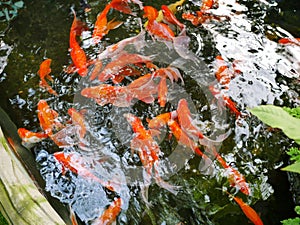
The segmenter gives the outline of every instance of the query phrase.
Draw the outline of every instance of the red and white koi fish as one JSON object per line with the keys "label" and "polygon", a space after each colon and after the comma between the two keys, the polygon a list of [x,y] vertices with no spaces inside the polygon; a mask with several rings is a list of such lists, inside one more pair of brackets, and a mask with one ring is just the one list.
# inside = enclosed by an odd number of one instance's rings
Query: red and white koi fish
{"label": "red and white koi fish", "polygon": [[93,32],[92,36],[94,40],[95,43],[97,43],[111,30],[116,28],[122,24],[123,22],[118,21],[114,21],[114,19],[108,22],[107,19],[107,15],[112,6],[111,4],[107,4],[103,11],[102,12],[98,14],[97,19],[95,23]]}
{"label": "red and white koi fish", "polygon": [[72,122],[79,126],[80,130],[79,128],[79,135],[80,139],[83,139],[86,133],[86,129],[84,116],[79,112],[75,109],[73,108],[69,108],[68,110],[68,114],[71,116]]}
{"label": "red and white koi fish", "polygon": [[109,207],[105,210],[101,216],[92,222],[92,225],[110,225],[114,222],[121,211],[122,203],[122,199],[120,198],[116,198]]}
{"label": "red and white koi fish", "polygon": [[283,44],[291,44],[295,45],[300,46],[300,38],[282,38],[278,40],[278,43]]}
{"label": "red and white koi fish", "polygon": [[152,176],[152,171],[154,168],[154,177],[158,185],[174,194],[178,194],[177,193],[176,187],[169,184],[162,180],[160,176],[158,171],[159,161],[159,156],[161,153],[159,146],[156,141],[152,137],[151,130],[146,130],[142,123],[140,119],[132,114],[128,113],[124,115],[128,122],[130,124],[135,135],[131,142],[131,147],[133,150],[137,150],[141,161],[145,169],[146,175],[145,173],[144,179],[148,185]]}
{"label": "red and white koi fish", "polygon": [[238,205],[239,205],[243,212],[246,216],[253,224],[258,225],[263,225],[263,222],[258,214],[254,209],[244,202],[241,198],[237,197],[234,196],[227,192],[227,194],[233,198]]}
{"label": "red and white koi fish", "polygon": [[24,128],[19,128],[18,131],[17,130],[19,136],[22,140],[22,144],[32,144],[37,143],[49,137],[48,136],[48,135],[42,132],[33,132],[28,130]]}
{"label": "red and white koi fish", "polygon": [[41,79],[39,85],[47,90],[50,94],[57,95],[58,95],[56,91],[52,89],[52,87],[47,83],[46,79],[47,79],[52,82],[53,80],[53,79],[50,75],[51,70],[50,65],[52,61],[51,59],[46,59],[40,64],[40,68],[39,68],[38,72],[37,72]]}
{"label": "red and white koi fish", "polygon": [[95,175],[88,169],[84,166],[84,161],[85,161],[79,154],[75,153],[74,153],[55,152],[53,155],[56,160],[62,165],[62,173],[64,173],[66,168],[67,169],[68,169],[75,174],[84,178],[93,180],[94,181],[99,183],[103,186],[112,191],[119,191],[120,186],[117,182],[107,181],[101,179]]}
{"label": "red and white koi fish", "polygon": [[74,18],[70,31],[69,43],[70,49],[70,55],[73,62],[76,68],[79,75],[83,77],[86,76],[88,71],[87,66],[87,58],[85,53],[83,49],[81,48],[76,39],[76,36],[78,36],[78,33],[82,31],[81,28],[80,29],[82,23],[79,22],[79,20],[77,20],[75,11],[73,9]]}
{"label": "red and white koi fish", "polygon": [[55,110],[51,109],[47,102],[44,100],[40,100],[38,103],[38,117],[40,124],[41,127],[47,135],[51,136],[53,133],[53,129],[59,129],[63,127],[63,125],[59,122],[57,121],[58,115],[58,114]]}

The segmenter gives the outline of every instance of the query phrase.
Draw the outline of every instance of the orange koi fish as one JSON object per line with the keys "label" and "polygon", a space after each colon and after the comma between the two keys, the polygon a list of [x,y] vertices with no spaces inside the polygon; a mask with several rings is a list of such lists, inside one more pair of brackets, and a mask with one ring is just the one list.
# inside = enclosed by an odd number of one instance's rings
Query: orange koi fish
{"label": "orange koi fish", "polygon": [[153,74],[153,77],[158,77],[158,75],[161,79],[158,85],[158,101],[161,107],[164,107],[167,101],[167,96],[168,90],[166,80],[167,76],[171,81],[173,84],[173,80],[178,81],[180,78],[183,84],[183,79],[178,69],[173,67],[170,67],[170,66],[166,68],[161,68],[156,70]]}
{"label": "orange koi fish", "polygon": [[144,13],[143,17],[148,19],[148,22],[146,28],[150,34],[159,38],[167,40],[173,40],[173,39],[175,36],[174,32],[171,29],[168,25],[161,22],[156,21],[157,15],[158,17],[158,12],[154,7],[150,6],[144,6]]}
{"label": "orange koi fish", "polygon": [[128,0],[112,0],[110,4],[112,8],[123,13],[132,15],[136,15],[137,14],[133,13],[128,3]]}
{"label": "orange koi fish", "polygon": [[219,155],[215,149],[215,147],[211,147],[210,150],[216,157],[218,161],[223,167],[226,171],[226,174],[231,185],[232,186],[236,187],[239,190],[246,195],[250,195],[251,194],[251,190],[243,175],[237,170],[236,170],[227,164],[225,160]]}
{"label": "orange koi fish", "polygon": [[169,120],[173,120],[177,118],[177,111],[175,110],[176,111],[168,112],[164,113],[157,116],[147,121],[148,123],[148,127],[151,129],[155,129],[157,130],[164,126],[166,126]]}
{"label": "orange koi fish", "polygon": [[199,11],[196,11],[196,15],[195,15],[192,13],[184,13],[182,14],[182,18],[191,22],[194,26],[198,26],[200,24],[204,23],[209,20],[213,19],[218,20],[220,20],[220,16],[216,16],[206,11],[212,8],[214,4],[214,1],[212,0],[203,0]]}
{"label": "orange koi fish", "polygon": [[[217,159],[219,162],[227,171],[228,180],[230,181],[232,186],[236,186],[241,192],[247,195],[251,194],[250,193],[250,189],[244,178],[242,174],[241,174],[236,170],[229,166],[221,156],[216,151],[214,146],[210,146],[210,150]],[[208,156],[203,153],[195,142],[191,139],[188,136],[181,128],[178,123],[174,120],[168,120],[168,125],[171,131],[179,143],[192,149],[196,154],[200,156],[205,160],[207,165],[211,164],[212,163]]]}
{"label": "orange koi fish", "polygon": [[74,18],[70,31],[69,43],[70,49],[70,55],[73,62],[76,68],[79,75],[83,77],[87,75],[88,70],[87,69],[87,58],[85,53],[83,49],[81,48],[76,39],[77,34],[78,36],[79,26],[80,28],[79,22],[76,17],[76,14],[74,10],[73,9]]}
{"label": "orange koi fish", "polygon": [[53,133],[53,129],[58,129],[63,127],[63,125],[57,121],[58,115],[58,113],[54,110],[49,107],[48,103],[44,100],[40,100],[38,103],[38,117],[40,124],[41,127],[47,135],[51,136]]}
{"label": "orange koi fish", "polygon": [[231,112],[233,112],[236,116],[237,117],[241,116],[241,112],[237,109],[236,104],[236,103],[231,100],[229,96],[222,94],[221,91],[216,88],[212,85],[208,87],[210,88],[209,89],[214,96],[219,100],[220,100],[220,96],[222,98],[221,102],[229,108]]}
{"label": "orange koi fish", "polygon": [[99,105],[103,106],[110,103],[111,104],[116,105],[114,106],[125,107],[130,106],[131,102],[133,98],[129,94],[126,87],[117,86],[113,86],[106,84],[101,84],[97,86],[89,87],[82,89],[81,94],[81,95],[85,97],[94,99]]}
{"label": "orange koi fish", "polygon": [[56,160],[62,165],[62,170],[63,174],[66,168],[68,169],[75,174],[76,174],[85,178],[90,179],[101,184],[103,186],[112,191],[115,191],[119,189],[120,185],[117,183],[110,181],[105,181],[99,178],[91,172],[91,171],[84,167],[84,159],[79,156],[78,154],[74,153],[55,152],[53,155]]}
{"label": "orange koi fish", "polygon": [[147,183],[151,181],[150,180],[152,175],[152,171],[154,168],[154,177],[158,185],[174,194],[177,194],[176,187],[171,185],[162,180],[158,172],[159,160],[159,156],[161,153],[159,146],[156,141],[152,137],[151,130],[146,130],[142,123],[140,119],[132,114],[128,113],[124,115],[128,122],[130,124],[135,135],[131,142],[131,147],[133,150],[137,150],[141,161],[144,167],[147,174],[143,177]]}
{"label": "orange koi fish", "polygon": [[74,212],[70,205],[69,204],[70,218],[70,219],[72,223],[72,225],[78,225],[78,224],[75,213]]}
{"label": "orange koi fish", "polygon": [[246,216],[253,224],[258,225],[263,225],[263,223],[260,217],[256,211],[242,200],[241,198],[237,197],[234,196],[227,192],[227,194],[233,198],[238,205],[239,205],[243,212]]}
{"label": "orange koi fish", "polygon": [[168,22],[177,26],[182,30],[185,28],[185,25],[180,22],[175,16],[174,14],[167,5],[163,5],[162,4],[161,9],[163,13],[164,19]]}
{"label": "orange koi fish", "polygon": [[50,75],[51,70],[50,65],[52,61],[51,59],[46,59],[40,64],[40,68],[39,68],[38,72],[37,72],[41,79],[39,85],[47,90],[50,94],[57,95],[58,95],[56,91],[52,89],[52,87],[47,83],[46,79],[47,79],[52,82],[53,80],[53,79]]}
{"label": "orange koi fish", "polygon": [[283,44],[293,44],[299,46],[300,46],[300,38],[283,38],[279,39],[278,43]]}
{"label": "orange koi fish", "polygon": [[42,132],[33,132],[28,130],[24,128],[19,128],[18,131],[17,130],[19,136],[22,140],[22,144],[32,144],[37,143],[43,140],[44,139],[48,138],[48,135]]}
{"label": "orange koi fish", "polygon": [[117,216],[118,216],[121,211],[122,202],[121,198],[116,198],[109,207],[105,210],[101,216],[94,221],[93,221],[92,225],[110,225],[115,221]]}
{"label": "orange koi fish", "polygon": [[178,116],[178,120],[181,128],[190,136],[195,140],[202,139],[204,138],[204,136],[198,127],[194,124],[193,119],[192,119],[190,110],[189,110],[187,101],[184,99],[180,99],[178,103],[177,112]]}
{"label": "orange koi fish", "polygon": [[79,132],[80,139],[83,139],[86,133],[86,129],[84,116],[79,112],[75,109],[73,108],[69,108],[68,110],[68,114],[71,116],[72,120],[72,122],[76,124],[80,127]]}
{"label": "orange koi fish", "polygon": [[216,55],[217,67],[217,71],[215,73],[216,78],[221,85],[224,85],[227,89],[228,87],[229,82],[230,84],[231,79],[235,77],[229,70],[229,69],[224,60],[222,57],[223,56],[218,55],[217,57]]}
{"label": "orange koi fish", "polygon": [[151,56],[145,56],[137,54],[133,54],[125,52],[123,52],[112,59],[114,60],[112,61],[106,65],[102,72],[98,75],[98,78],[102,83],[110,78],[114,78],[115,75],[118,74],[119,70],[130,64],[134,64],[151,62],[151,61],[153,57]]}
{"label": "orange koi fish", "polygon": [[111,30],[116,28],[122,24],[123,22],[118,21],[114,21],[114,19],[108,22],[107,19],[107,15],[112,6],[111,4],[107,4],[103,11],[102,12],[98,14],[97,19],[95,23],[93,32],[92,36],[94,40],[95,43],[97,43]]}

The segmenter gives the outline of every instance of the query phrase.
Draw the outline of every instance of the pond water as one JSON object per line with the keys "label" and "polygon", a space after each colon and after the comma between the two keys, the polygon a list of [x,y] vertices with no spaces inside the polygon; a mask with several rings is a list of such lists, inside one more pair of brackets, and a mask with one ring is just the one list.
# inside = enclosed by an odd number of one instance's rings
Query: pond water
{"label": "pond water", "polygon": [[[84,111],[88,132],[82,144],[72,129],[63,135],[69,146],[60,148],[48,138],[30,148],[37,161],[37,166],[46,182],[45,190],[73,210],[82,224],[91,224],[117,197],[122,199],[122,209],[117,218],[117,224],[247,224],[248,220],[236,203],[226,194],[226,190],[242,199],[257,211],[265,224],[280,224],[280,220],[295,217],[294,206],[300,203],[296,182],[291,184],[287,173],[279,169],[288,163],[285,151],[295,144],[279,131],[270,129],[249,113],[248,108],[263,104],[272,104],[291,107],[299,106],[300,46],[278,44],[279,39],[285,37],[300,37],[300,8],[298,0],[270,1],[266,0],[220,1],[210,12],[218,17],[196,26],[180,18],[182,13],[198,11],[201,0],[187,1],[177,9],[176,17],[187,26],[187,34],[191,39],[186,59],[182,58],[174,48],[146,36],[147,44],[140,49],[129,46],[128,51],[152,57],[153,63],[161,68],[171,64],[180,71],[184,82],[169,83],[168,103],[163,108],[155,101],[149,104],[142,101],[136,101],[128,107],[120,107],[110,104],[103,106],[81,96],[80,91],[84,88],[98,83],[81,77],[76,73],[65,73],[66,69],[72,63],[69,51],[69,31],[74,18],[70,8],[75,9],[78,18],[92,30],[97,14],[104,9],[107,1],[89,1],[92,10],[86,13],[78,1],[64,1],[36,0],[26,1],[16,17],[10,22],[2,21],[0,41],[1,54],[0,69],[0,105],[9,115],[18,127],[23,127],[36,132],[41,130],[37,114],[37,103],[44,98],[51,107],[59,113],[59,121],[67,126],[70,120],[68,109],[72,107]],[[176,195],[167,190],[166,183],[158,185],[152,181],[148,188],[148,201],[152,205],[148,208],[145,199],[147,187],[144,183],[145,173],[138,154],[131,151],[130,146],[133,133],[123,114],[128,113],[136,114],[146,124],[147,119],[176,109],[179,99],[186,99],[195,120],[205,135],[215,140],[221,134],[225,139],[216,149],[229,165],[244,175],[251,191],[247,196],[231,185],[224,168],[211,156],[211,165],[207,168],[206,162],[178,143],[166,128],[161,130],[160,137],[156,139],[162,152],[161,160],[158,172],[167,183],[179,187]],[[91,31],[83,32],[82,47],[90,59],[95,59],[106,46],[140,33],[139,19],[143,14],[137,5],[131,5],[136,15],[127,15],[111,10],[108,16],[124,22],[121,26],[109,32],[98,45],[91,43]],[[231,70],[239,71],[224,91],[235,102],[242,116],[237,117],[215,99],[208,90],[210,85],[217,85],[215,74],[218,63],[216,58],[220,54]],[[52,154],[61,151],[85,158],[80,163],[104,181],[119,182],[115,192],[99,182],[69,171],[62,173],[62,167]],[[46,58],[52,59],[51,74],[54,80],[51,85],[59,96],[52,95],[39,86],[38,66]],[[159,9],[162,4],[170,4],[174,1],[144,1],[144,5],[151,5]],[[124,84],[129,84],[134,79],[126,77]],[[291,175],[295,180],[300,179],[295,175]],[[147,72],[147,68],[138,68]],[[93,65],[88,69],[93,72]]]}

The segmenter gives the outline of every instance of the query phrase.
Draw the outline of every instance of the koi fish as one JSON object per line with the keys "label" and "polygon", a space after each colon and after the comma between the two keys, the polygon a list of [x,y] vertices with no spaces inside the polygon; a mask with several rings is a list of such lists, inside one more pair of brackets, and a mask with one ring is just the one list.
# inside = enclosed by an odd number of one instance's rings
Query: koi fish
{"label": "koi fish", "polygon": [[143,47],[145,46],[145,31],[142,29],[140,33],[138,35],[124,39],[115,44],[109,45],[111,46],[106,47],[106,49],[98,55],[98,59],[111,58],[122,52],[127,45],[132,44],[134,45],[137,50],[139,50]]}
{"label": "koi fish", "polygon": [[97,19],[95,23],[93,32],[92,37],[93,38],[95,43],[97,44],[109,31],[116,28],[122,24],[124,22],[117,21],[113,21],[116,19],[112,19],[112,20],[108,22],[107,19],[107,15],[112,6],[111,4],[107,4],[103,11],[102,12],[98,14]]}
{"label": "koi fish", "polygon": [[41,127],[47,135],[51,136],[53,133],[53,129],[58,129],[63,127],[63,125],[57,121],[58,115],[58,113],[54,110],[49,107],[48,103],[44,100],[40,100],[38,103],[38,117],[40,124]]}
{"label": "koi fish", "polygon": [[125,107],[130,106],[131,102],[133,98],[132,97],[129,93],[126,87],[117,86],[113,86],[106,84],[99,84],[101,85],[90,87],[88,87],[81,90],[81,95],[85,97],[94,99],[99,105],[103,106],[110,103],[111,104],[116,105],[114,106]]}
{"label": "koi fish", "polygon": [[116,218],[119,214],[121,212],[122,200],[121,198],[116,198],[112,203],[103,213],[100,217],[93,221],[92,225],[111,225],[116,219]]}
{"label": "koi fish", "polygon": [[146,28],[150,34],[159,38],[172,41],[175,36],[174,32],[171,29],[168,25],[161,22],[156,21],[157,15],[158,17],[158,12],[154,7],[150,6],[144,6],[144,13],[143,17],[148,19],[148,22]]}
{"label": "koi fish", "polygon": [[168,112],[164,113],[157,116],[147,121],[148,123],[148,127],[151,129],[155,129],[157,130],[164,126],[166,126],[169,120],[173,120],[177,118],[177,111],[175,110],[176,111]]}
{"label": "koi fish", "polygon": [[215,147],[211,147],[209,151],[213,151],[212,152],[216,157],[216,158],[218,161],[226,171],[226,174],[229,181],[231,185],[232,186],[236,187],[239,190],[244,194],[246,195],[250,195],[251,194],[251,190],[243,175],[237,170],[236,170],[227,164],[225,160],[216,152]]}
{"label": "koi fish", "polygon": [[78,224],[75,213],[74,212],[70,205],[69,204],[70,218],[70,219],[72,223],[72,225],[78,225]]}
{"label": "koi fish", "polygon": [[[207,165],[211,165],[212,163],[208,156],[202,152],[196,143],[191,139],[188,136],[181,128],[179,124],[174,120],[168,120],[168,125],[171,131],[179,143],[192,149],[196,154],[200,156],[205,160],[205,164]],[[228,179],[231,183],[232,186],[236,186],[241,192],[247,195],[251,194],[250,193],[250,189],[244,178],[242,174],[241,174],[236,170],[229,166],[221,156],[216,151],[214,146],[210,146],[210,150],[212,153],[217,159],[222,166],[226,169],[228,173],[227,174]]]}
{"label": "koi fish", "polygon": [[229,96],[222,94],[221,91],[216,88],[212,85],[208,87],[210,88],[209,89],[214,96],[223,104],[227,106],[230,110],[232,112],[237,116],[235,117],[237,117],[241,116],[241,112],[237,109],[236,104],[236,103],[231,100]]}
{"label": "koi fish", "polygon": [[153,74],[153,77],[159,77],[161,78],[159,83],[158,86],[158,101],[161,107],[164,107],[167,101],[167,96],[168,90],[166,80],[167,76],[171,81],[173,84],[173,80],[178,81],[180,78],[183,84],[183,79],[178,69],[170,66],[166,68],[160,68],[156,70]]}
{"label": "koi fish", "polygon": [[300,38],[282,38],[278,40],[278,43],[283,44],[293,44],[299,46],[300,46]]}
{"label": "koi fish", "polygon": [[110,181],[105,181],[99,178],[91,172],[91,171],[84,167],[84,159],[79,156],[78,154],[74,153],[55,152],[53,155],[56,160],[62,165],[62,172],[64,173],[65,169],[69,169],[73,173],[85,178],[90,179],[101,184],[103,186],[110,190],[116,192],[114,191],[119,190],[120,185],[118,183]]}
{"label": "koi fish", "polygon": [[38,72],[37,72],[40,77],[40,84],[39,82],[40,87],[45,88],[49,93],[57,96],[58,95],[56,91],[52,89],[52,87],[47,83],[46,79],[47,79],[52,82],[53,80],[53,79],[50,75],[51,70],[50,65],[52,61],[51,59],[46,59],[40,64],[40,68],[39,68]]}
{"label": "koi fish", "polygon": [[85,53],[83,49],[81,48],[76,39],[76,37],[78,34],[78,30],[81,30],[77,27],[80,27],[79,22],[76,17],[76,14],[74,10],[72,9],[73,10],[74,18],[70,31],[69,43],[70,49],[70,55],[73,62],[76,68],[79,75],[83,77],[87,75],[88,70],[87,69],[87,58]]}
{"label": "koi fish", "polygon": [[86,133],[86,129],[84,116],[79,112],[75,109],[73,108],[69,108],[68,110],[68,114],[71,116],[72,122],[78,125],[80,129],[79,130],[79,135],[80,139],[83,139]]}
{"label": "koi fish", "polygon": [[163,16],[166,21],[177,26],[182,30],[185,28],[185,25],[180,22],[175,16],[173,12],[171,10],[167,5],[163,5],[162,4],[161,9],[163,13]]}
{"label": "koi fish", "polygon": [[28,130],[24,128],[19,128],[18,131],[17,130],[19,136],[22,140],[22,144],[32,144],[37,143],[43,140],[44,139],[48,138],[48,135],[42,132],[33,132]]}
{"label": "koi fish", "polygon": [[238,205],[239,205],[243,212],[246,216],[253,224],[258,225],[263,225],[263,223],[260,217],[256,211],[242,200],[241,198],[237,197],[234,196],[227,192],[227,194],[233,198]]}
{"label": "koi fish", "polygon": [[137,54],[133,54],[125,52],[123,52],[112,59],[114,60],[112,61],[106,65],[102,72],[98,75],[98,78],[102,83],[110,78],[114,78],[115,75],[118,74],[119,70],[130,64],[134,64],[151,62],[153,57],[151,56],[145,56]]}
{"label": "koi fish", "polygon": [[215,73],[216,78],[220,84],[224,86],[228,89],[228,85],[230,82],[233,77],[234,79],[234,73],[233,75],[230,71],[229,73],[229,69],[224,60],[222,57],[223,56],[218,55],[217,57],[216,55],[217,67],[217,71]]}
{"label": "koi fish", "polygon": [[112,0],[110,4],[112,8],[116,10],[126,14],[133,15],[134,15],[135,17],[136,13],[133,13],[128,3],[129,3],[129,0]]}
{"label": "koi fish", "polygon": [[159,161],[159,156],[161,153],[159,146],[156,141],[152,137],[151,130],[146,130],[142,123],[140,119],[132,114],[128,113],[123,115],[127,120],[129,124],[130,124],[135,135],[131,142],[131,147],[133,150],[137,150],[141,161],[145,169],[146,173],[144,178],[149,184],[152,173],[152,169],[154,169],[154,177],[158,185],[174,194],[177,194],[176,187],[169,184],[162,180],[160,176],[158,171]]}

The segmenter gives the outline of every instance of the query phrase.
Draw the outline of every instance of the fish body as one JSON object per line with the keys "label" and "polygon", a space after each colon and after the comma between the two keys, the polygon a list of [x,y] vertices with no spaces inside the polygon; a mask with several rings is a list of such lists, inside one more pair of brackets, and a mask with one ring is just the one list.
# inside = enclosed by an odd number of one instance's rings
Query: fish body
{"label": "fish body", "polygon": [[58,95],[56,91],[52,89],[52,87],[47,83],[46,79],[47,79],[52,82],[53,80],[54,79],[50,76],[51,70],[50,66],[52,61],[51,59],[45,59],[40,65],[38,72],[37,72],[40,77],[40,84],[39,82],[40,87],[45,88],[49,93],[57,96]]}
{"label": "fish body", "polygon": [[293,44],[299,46],[300,46],[300,38],[282,38],[278,40],[278,43],[283,44]]}
{"label": "fish body", "polygon": [[78,36],[79,30],[81,31],[79,28],[79,22],[76,17],[75,11],[73,11],[74,15],[74,19],[70,30],[69,40],[70,54],[72,60],[76,68],[79,75],[83,77],[87,75],[88,70],[87,69],[87,58],[85,53],[83,49],[81,48],[76,39],[76,36]]}
{"label": "fish body", "polygon": [[53,134],[53,129],[56,128],[60,128],[63,126],[57,121],[58,115],[58,113],[54,110],[49,107],[48,103],[44,100],[40,100],[38,103],[38,117],[40,124],[41,128],[44,130],[45,134],[49,135],[49,136]]}
{"label": "fish body", "polygon": [[242,200],[241,198],[233,196],[232,195],[228,193],[235,201],[240,207],[241,208],[243,212],[246,216],[253,224],[258,225],[263,225],[263,223],[260,217],[256,211]]}
{"label": "fish body", "polygon": [[112,203],[103,213],[100,217],[93,221],[92,225],[110,225],[114,222],[121,211],[122,203],[122,199],[120,198],[116,198]]}
{"label": "fish body", "polygon": [[151,130],[146,130],[142,123],[140,119],[132,114],[128,113],[124,115],[128,122],[131,126],[135,136],[134,137],[131,142],[131,148],[138,151],[139,156],[142,163],[146,172],[144,176],[144,180],[146,181],[147,185],[149,185],[150,179],[153,173],[154,168],[154,177],[157,184],[162,187],[174,194],[178,193],[177,192],[176,187],[171,185],[164,181],[162,179],[159,174],[158,170],[159,164],[159,156],[161,153],[159,146],[156,141],[152,137]]}
{"label": "fish body", "polygon": [[162,4],[161,9],[163,13],[164,18],[166,21],[179,27],[181,30],[185,28],[185,25],[180,22],[175,16],[173,12],[171,10],[167,5],[163,5]]}
{"label": "fish body", "polygon": [[26,143],[31,144],[37,143],[43,140],[44,139],[48,138],[48,135],[42,132],[33,132],[28,130],[24,128],[19,128],[17,132],[18,132],[19,137],[22,139],[22,143]]}
{"label": "fish body", "polygon": [[151,56],[145,56],[137,54],[133,54],[125,52],[123,52],[113,58],[113,60],[106,65],[102,72],[98,75],[98,79],[102,82],[104,82],[110,78],[114,78],[115,75],[119,73],[120,69],[121,69],[130,64],[135,64],[151,62],[152,58]]}
{"label": "fish body", "polygon": [[79,134],[80,138],[83,139],[86,133],[86,129],[84,116],[79,112],[75,109],[73,108],[69,108],[68,110],[68,114],[71,116],[72,122],[76,124],[80,127]]}
{"label": "fish body", "polygon": [[103,186],[112,191],[116,191],[118,186],[120,185],[114,182],[102,180],[96,176],[89,170],[84,166],[84,159],[82,158],[78,155],[74,153],[55,152],[53,155],[56,160],[63,166],[63,170],[68,169],[72,172],[87,179],[90,179],[101,184]]}
{"label": "fish body", "polygon": [[157,129],[157,130],[163,127],[164,126],[166,126],[169,120],[175,120],[173,119],[177,118],[177,111],[171,111],[173,112],[168,112],[161,114],[149,120],[148,121],[148,127],[151,129]]}
{"label": "fish body", "polygon": [[114,19],[108,22],[107,19],[107,15],[112,6],[111,4],[107,4],[106,6],[101,13],[98,14],[97,19],[94,25],[94,29],[93,31],[92,38],[93,38],[95,43],[97,43],[111,30],[116,28],[122,24],[122,22],[118,21],[114,21]]}

